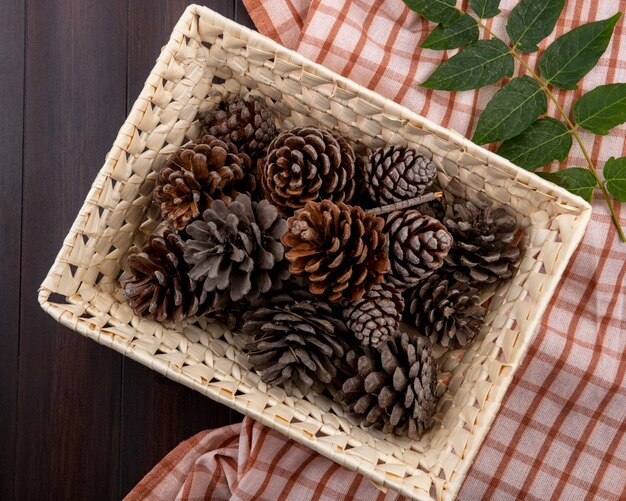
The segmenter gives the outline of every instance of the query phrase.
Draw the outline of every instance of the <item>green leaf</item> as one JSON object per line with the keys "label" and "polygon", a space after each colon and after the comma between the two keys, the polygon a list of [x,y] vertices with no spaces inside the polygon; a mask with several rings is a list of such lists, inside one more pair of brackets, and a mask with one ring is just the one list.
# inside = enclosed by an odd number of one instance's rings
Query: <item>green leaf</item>
{"label": "green leaf", "polygon": [[478,144],[484,144],[502,141],[516,136],[525,130],[541,115],[547,111],[547,97],[537,82],[529,76],[521,76],[510,81],[503,88],[498,91],[487,105],[480,117],[472,140]]}
{"label": "green leaf", "polygon": [[422,43],[420,47],[433,50],[446,50],[461,47],[476,42],[479,37],[479,32],[478,27],[475,21],[471,16],[464,14],[458,21],[448,26],[438,25],[428,36]]}
{"label": "green leaf", "polygon": [[612,35],[617,20],[622,16],[619,12],[612,17],[606,20],[588,23],[578,27],[563,35],[552,43],[541,56],[539,60],[539,67],[545,79],[552,85],[558,88],[572,90],[577,89],[577,82],[595,66],[607,47]]}
{"label": "green leaf", "polygon": [[476,42],[440,65],[421,86],[440,90],[459,91],[470,90],[488,85],[513,74],[514,68],[513,56],[509,53],[509,49],[500,39],[491,39]]}
{"label": "green leaf", "polygon": [[573,106],[573,117],[579,126],[596,134],[602,135],[606,135],[610,129],[626,122],[626,83],[616,83],[597,87],[580,98]]}
{"label": "green leaf", "polygon": [[515,164],[528,170],[533,170],[548,164],[555,160],[564,161],[572,145],[572,138],[566,126],[555,118],[547,117],[535,122],[521,134],[502,143],[497,153]]}
{"label": "green leaf", "polygon": [[597,180],[587,169],[579,167],[574,167],[552,173],[542,172],[535,173],[543,178],[556,184],[566,189],[572,193],[581,197],[588,202],[591,201],[594,188],[597,186]]}
{"label": "green leaf", "polygon": [[604,167],[603,173],[605,180],[605,185],[610,194],[621,202],[626,202],[626,157],[616,158],[611,157],[606,163]]}
{"label": "green leaf", "polygon": [[552,32],[565,4],[565,0],[522,0],[510,13],[507,23],[507,32],[514,45],[522,52],[534,52],[538,50],[537,43],[541,41]]}
{"label": "green leaf", "polygon": [[432,31],[420,45],[423,49],[440,50],[456,49],[475,42],[478,38],[478,26],[472,17],[465,14],[455,23],[448,26],[441,24]]}
{"label": "green leaf", "polygon": [[499,7],[500,0],[470,0],[470,6],[475,13],[482,19],[490,18],[496,16],[500,12]]}
{"label": "green leaf", "polygon": [[448,26],[458,20],[461,15],[460,11],[456,9],[456,0],[403,0],[406,5],[412,10],[416,12],[428,20]]}

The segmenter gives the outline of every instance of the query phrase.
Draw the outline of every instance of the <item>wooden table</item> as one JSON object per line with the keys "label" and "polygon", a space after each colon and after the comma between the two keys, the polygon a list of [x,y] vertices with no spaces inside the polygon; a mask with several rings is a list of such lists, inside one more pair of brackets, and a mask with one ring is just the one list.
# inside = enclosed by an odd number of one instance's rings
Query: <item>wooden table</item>
{"label": "wooden table", "polygon": [[[0,270],[0,500],[109,500],[121,498],[175,445],[199,431],[241,420],[240,415],[56,323],[39,308],[36,291],[53,261],[117,133],[163,45],[189,1],[175,0],[2,0],[0,10]],[[210,0],[206,5],[239,22],[252,26],[240,0]]]}

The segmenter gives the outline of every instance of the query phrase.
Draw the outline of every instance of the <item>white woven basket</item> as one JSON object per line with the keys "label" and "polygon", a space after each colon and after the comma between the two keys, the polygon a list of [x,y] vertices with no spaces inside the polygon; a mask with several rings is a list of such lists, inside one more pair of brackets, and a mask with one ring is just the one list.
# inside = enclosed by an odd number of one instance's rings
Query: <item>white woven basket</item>
{"label": "white woven basket", "polygon": [[[590,217],[591,207],[581,199],[479,147],[453,131],[445,129],[242,26],[206,8],[192,5],[182,15],[122,128],[38,295],[42,308],[62,324],[224,404],[254,418],[334,460],[365,475],[380,486],[389,486],[414,499],[450,499],[454,498],[498,410],[507,389],[532,340],[537,325],[574,250],[581,239]],[[438,180],[447,193],[475,200],[483,195],[513,208],[525,232],[523,256],[518,274],[492,294],[485,326],[477,340],[466,349],[445,354],[439,361],[441,367],[452,372],[449,389],[439,401],[435,425],[421,440],[413,441],[359,428],[326,398],[317,396],[304,399],[286,397],[282,390],[267,388],[254,373],[247,371],[243,358],[231,343],[233,336],[223,325],[204,319],[194,319],[174,327],[138,318],[124,301],[119,281],[122,261],[132,246],[140,246],[160,221],[150,201],[156,172],[181,144],[200,135],[196,112],[210,108],[230,94],[263,96],[284,127],[318,123],[338,130],[358,147],[374,148],[387,143],[408,144],[433,157],[439,167]]]}

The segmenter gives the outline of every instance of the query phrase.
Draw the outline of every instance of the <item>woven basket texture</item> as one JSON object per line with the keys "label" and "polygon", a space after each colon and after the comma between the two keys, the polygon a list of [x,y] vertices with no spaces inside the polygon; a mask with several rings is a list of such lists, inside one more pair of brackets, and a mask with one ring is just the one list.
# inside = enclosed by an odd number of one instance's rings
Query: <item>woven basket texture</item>
{"label": "woven basket texture", "polygon": [[[479,147],[451,130],[445,129],[242,26],[206,8],[192,5],[183,13],[122,128],[38,294],[42,307],[60,323],[240,412],[250,416],[371,479],[376,485],[390,487],[413,499],[453,499],[458,490],[498,410],[509,385],[530,344],[540,318],[590,218],[591,207],[581,199]],[[166,325],[138,318],[124,301],[120,281],[126,255],[142,245],[160,222],[158,209],[151,202],[157,172],[177,147],[201,134],[196,113],[212,108],[230,95],[262,97],[274,113],[282,128],[312,124],[336,129],[363,151],[387,144],[411,145],[435,160],[438,168],[438,181],[449,197],[460,196],[476,201],[486,198],[511,207],[525,232],[521,265],[513,279],[488,293],[490,300],[485,324],[477,340],[464,349],[439,356],[440,368],[451,373],[449,388],[439,401],[434,427],[418,441],[361,429],[353,418],[324,396],[287,397],[280,388],[268,388],[247,366],[236,346],[238,337],[216,321],[193,317],[181,325]]]}

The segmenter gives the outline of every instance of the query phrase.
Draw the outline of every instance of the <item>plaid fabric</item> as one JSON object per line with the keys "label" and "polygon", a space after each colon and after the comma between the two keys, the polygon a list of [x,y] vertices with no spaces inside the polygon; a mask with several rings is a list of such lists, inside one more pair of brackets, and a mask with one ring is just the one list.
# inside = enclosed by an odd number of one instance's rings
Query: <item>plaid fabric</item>
{"label": "plaid fabric", "polygon": [[184,442],[167,455],[126,497],[124,501],[199,501],[207,499],[216,500],[255,501],[283,499],[335,501],[341,499],[388,501],[399,498],[392,490],[384,493],[363,477],[329,460],[304,446],[289,440],[285,436],[246,417],[242,423],[200,433]]}
{"label": "plaid fabric", "polygon": [[[626,499],[626,277],[626,245],[619,242],[604,201],[596,193],[592,222],[542,321],[535,341],[505,398],[500,411],[459,493],[459,499],[622,499]],[[418,86],[450,53],[418,49],[418,44],[434,26],[408,10],[400,0],[246,0],[247,7],[259,30],[286,46],[398,102],[440,124],[471,137],[478,116],[496,90],[494,86],[469,92],[442,92],[423,89]],[[187,485],[199,492],[214,492],[217,499],[227,483],[235,499],[269,499],[288,489],[295,500],[322,497],[372,499],[377,495],[369,481],[246,419],[239,440],[217,447],[227,431],[210,433],[181,447],[189,453],[181,460],[168,456],[136,489],[149,493],[157,477],[161,479],[153,499],[171,499],[176,491],[181,499],[193,499],[183,492]],[[581,94],[603,83],[626,82],[626,28],[623,20],[619,21],[612,42],[595,69],[583,79],[577,91],[556,92],[567,110]],[[564,32],[583,23],[606,18],[626,8],[626,0],[569,0],[553,34],[539,46],[543,48]],[[601,167],[610,156],[626,156],[626,127],[620,126],[605,137],[582,133],[586,148]],[[501,15],[487,23],[499,36],[505,37],[505,19],[517,1],[501,0]],[[574,144],[567,165],[586,165],[581,150]],[[623,204],[616,203],[616,211],[626,226]],[[162,496],[159,489],[172,483],[175,487]],[[531,65],[536,65],[537,54],[524,56]],[[196,471],[204,471],[202,482],[196,478]],[[558,117],[552,105],[548,114]],[[229,481],[237,471],[234,485]]]}

